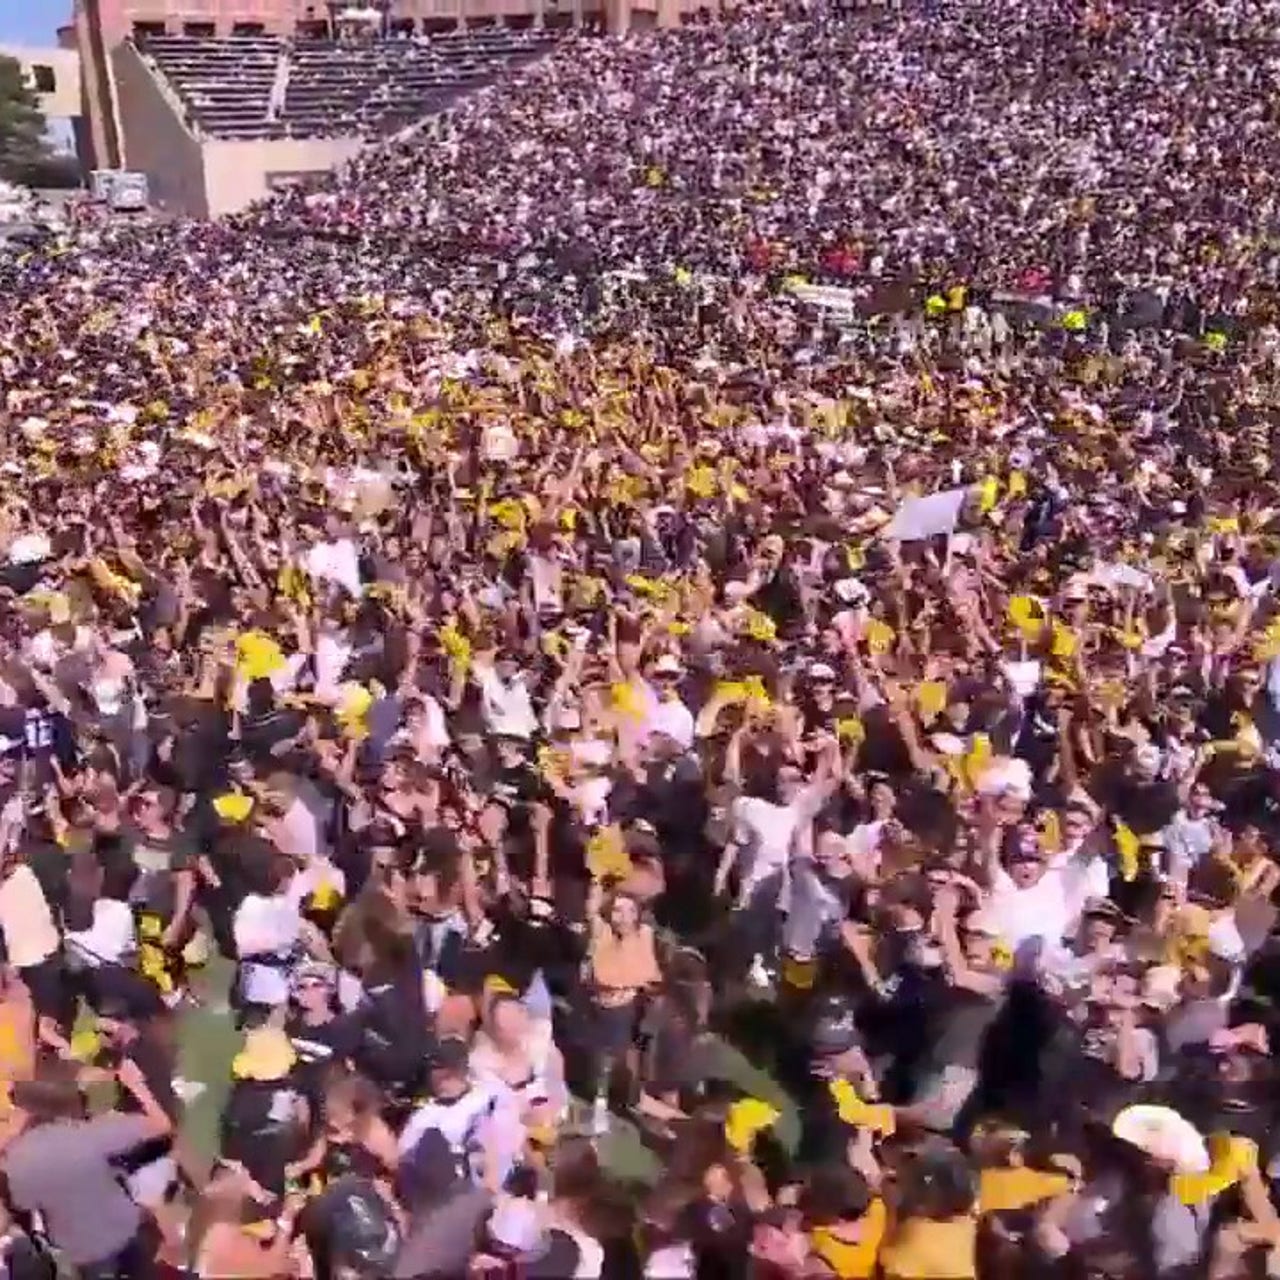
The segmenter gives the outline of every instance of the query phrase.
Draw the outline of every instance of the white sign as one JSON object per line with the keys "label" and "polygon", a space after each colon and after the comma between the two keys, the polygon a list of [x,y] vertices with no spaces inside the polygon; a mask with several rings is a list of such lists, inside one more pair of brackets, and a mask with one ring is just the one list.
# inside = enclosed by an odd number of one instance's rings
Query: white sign
{"label": "white sign", "polygon": [[882,537],[903,542],[926,539],[940,535],[950,534],[955,528],[970,489],[962,487],[921,497],[910,497],[904,500],[882,531]]}

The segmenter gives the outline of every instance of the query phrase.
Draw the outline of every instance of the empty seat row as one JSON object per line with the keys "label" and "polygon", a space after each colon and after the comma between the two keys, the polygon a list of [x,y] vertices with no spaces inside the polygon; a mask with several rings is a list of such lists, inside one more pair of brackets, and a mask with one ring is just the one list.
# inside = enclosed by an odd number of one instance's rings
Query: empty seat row
{"label": "empty seat row", "polygon": [[[271,37],[212,37],[154,36],[139,46],[173,87],[194,124],[210,135],[228,137],[309,137],[331,135],[371,137],[397,129],[453,103],[462,93],[498,79],[505,70],[524,64],[551,48],[559,36],[550,30],[519,31],[496,28],[480,31],[462,31],[431,38],[397,39],[356,44],[315,39],[284,40]],[[287,74],[282,99],[273,99],[283,56]]]}

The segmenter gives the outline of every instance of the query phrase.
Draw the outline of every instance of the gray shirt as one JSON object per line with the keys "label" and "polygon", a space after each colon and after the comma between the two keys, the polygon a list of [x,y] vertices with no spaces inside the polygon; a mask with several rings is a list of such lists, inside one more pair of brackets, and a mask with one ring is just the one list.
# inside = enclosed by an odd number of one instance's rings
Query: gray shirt
{"label": "gray shirt", "polygon": [[138,1148],[156,1135],[146,1118],[112,1112],[84,1121],[61,1121],[45,1124],[23,1133],[9,1146],[0,1162],[15,1207],[38,1216],[51,1243],[78,1267],[105,1259],[126,1247],[141,1227],[142,1213],[126,1191],[111,1160]]}

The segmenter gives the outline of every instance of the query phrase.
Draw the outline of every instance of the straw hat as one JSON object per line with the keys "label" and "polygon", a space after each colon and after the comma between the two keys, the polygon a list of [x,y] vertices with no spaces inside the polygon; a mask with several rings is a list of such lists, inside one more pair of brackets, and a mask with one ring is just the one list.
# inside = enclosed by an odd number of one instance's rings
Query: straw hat
{"label": "straw hat", "polygon": [[1169,1166],[1177,1173],[1203,1173],[1210,1168],[1210,1155],[1204,1138],[1192,1124],[1171,1108],[1154,1105],[1133,1105],[1122,1110],[1111,1125],[1114,1136],[1142,1151],[1153,1159]]}

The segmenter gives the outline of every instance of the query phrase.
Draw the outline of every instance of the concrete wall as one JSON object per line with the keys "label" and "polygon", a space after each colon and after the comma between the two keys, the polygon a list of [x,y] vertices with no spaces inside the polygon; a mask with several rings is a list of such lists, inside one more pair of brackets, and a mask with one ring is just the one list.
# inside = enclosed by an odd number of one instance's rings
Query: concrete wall
{"label": "concrete wall", "polygon": [[111,60],[123,140],[123,166],[148,173],[151,200],[165,208],[201,217],[209,213],[201,144],[185,124],[149,68],[130,45],[119,45],[112,51]]}
{"label": "concrete wall", "polygon": [[[81,114],[80,60],[77,52],[53,46],[35,47],[0,43],[0,55],[15,59],[20,63],[32,87],[37,87],[41,110],[47,118],[71,119]],[[46,67],[53,73],[55,84],[52,92],[40,92],[35,82],[34,67]]]}
{"label": "concrete wall", "polygon": [[[229,36],[237,23],[259,23],[268,34],[293,34],[300,23],[328,20],[328,0],[76,0],[77,7],[93,6],[108,47],[133,34],[135,23],[158,24],[170,34],[181,34],[188,23],[211,24],[218,36]],[[540,20],[542,14],[553,10],[550,0],[391,0],[390,19],[415,23],[453,21],[459,24],[509,18]],[[719,12],[722,0],[649,0],[633,7],[638,11],[656,14],[661,25],[674,25],[682,16],[705,10]],[[572,0],[562,0],[557,9],[566,14],[576,9]],[[606,6],[598,3],[583,5],[586,13],[598,13]]]}
{"label": "concrete wall", "polygon": [[180,105],[132,46],[120,45],[111,54],[124,140],[124,167],[147,172],[153,201],[170,211],[197,217],[215,217],[235,212],[269,195],[275,186],[304,175],[328,171],[356,155],[365,144],[354,138],[261,141],[201,140],[185,125]]}
{"label": "concrete wall", "polygon": [[327,17],[326,0],[97,0],[104,33],[111,46],[133,33],[134,22],[164,24],[169,34],[182,34],[185,23],[213,23],[217,35],[230,35],[237,22],[259,22],[272,34],[291,31],[298,20],[306,18],[308,8],[315,9],[314,18]]}
{"label": "concrete wall", "polygon": [[203,152],[207,214],[214,217],[238,211],[269,194],[275,185],[302,175],[328,171],[356,155],[364,144],[358,139],[325,139],[252,141],[210,140],[204,143]]}

